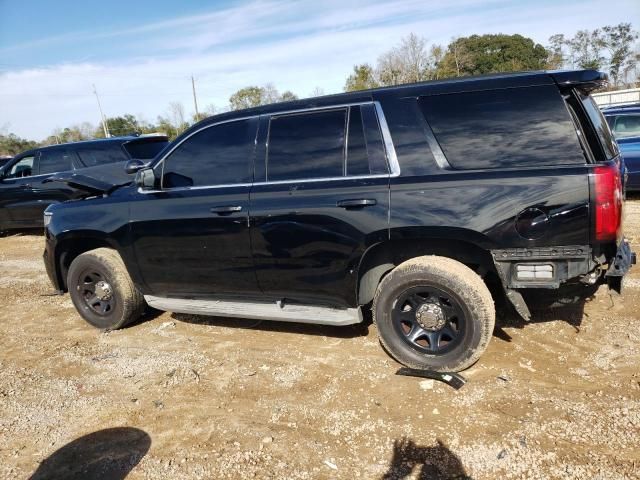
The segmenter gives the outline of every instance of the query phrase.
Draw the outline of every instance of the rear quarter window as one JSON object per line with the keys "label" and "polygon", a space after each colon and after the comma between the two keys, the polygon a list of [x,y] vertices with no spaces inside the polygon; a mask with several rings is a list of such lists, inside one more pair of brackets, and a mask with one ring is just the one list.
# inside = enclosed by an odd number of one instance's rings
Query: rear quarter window
{"label": "rear quarter window", "polygon": [[581,164],[585,162],[572,119],[557,88],[553,86],[525,87],[429,96],[419,98],[419,105],[449,163],[456,169],[484,169]]}
{"label": "rear quarter window", "polygon": [[602,113],[593,99],[593,98],[588,95],[578,92],[579,97],[586,113],[598,138],[601,149],[602,148],[605,158],[601,158],[598,160],[608,160],[616,156],[618,153],[617,145],[610,128]]}

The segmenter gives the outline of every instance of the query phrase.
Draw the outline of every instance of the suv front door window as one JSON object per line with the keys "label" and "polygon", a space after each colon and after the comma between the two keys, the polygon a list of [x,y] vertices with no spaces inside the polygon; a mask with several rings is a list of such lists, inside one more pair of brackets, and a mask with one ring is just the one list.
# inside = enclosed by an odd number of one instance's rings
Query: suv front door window
{"label": "suv front door window", "polygon": [[162,173],[161,190],[141,193],[137,201],[131,202],[131,225],[134,247],[143,279],[153,293],[161,296],[180,295],[208,296],[241,291],[256,292],[258,288],[253,269],[249,232],[249,192],[251,187],[255,141],[258,119],[250,118],[203,128],[184,140],[155,168]]}
{"label": "suv front door window", "polygon": [[17,162],[9,169],[8,174],[4,178],[8,179],[13,178],[19,178],[32,176],[34,174],[33,170],[34,164],[34,156],[27,156],[29,157],[24,157]]}
{"label": "suv front door window", "polygon": [[0,182],[0,229],[23,228],[35,227],[34,218],[41,222],[43,208],[38,202],[34,201],[32,183],[39,180],[32,177],[37,174],[35,162],[35,155],[29,155],[19,159],[7,170]]}

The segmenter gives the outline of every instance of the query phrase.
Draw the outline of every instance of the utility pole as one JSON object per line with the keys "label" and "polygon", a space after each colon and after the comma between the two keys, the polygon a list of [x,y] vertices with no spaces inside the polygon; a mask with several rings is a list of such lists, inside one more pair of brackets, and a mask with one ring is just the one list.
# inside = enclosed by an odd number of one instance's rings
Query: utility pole
{"label": "utility pole", "polygon": [[195,109],[196,118],[196,122],[200,120],[196,95],[195,85],[195,81],[193,75],[191,77],[192,87],[193,97]]}
{"label": "utility pole", "polygon": [[95,94],[97,101],[100,114],[105,138],[110,138],[111,136],[109,132],[105,117],[102,110],[98,94],[96,89],[95,84],[92,84],[93,89],[93,93]]}

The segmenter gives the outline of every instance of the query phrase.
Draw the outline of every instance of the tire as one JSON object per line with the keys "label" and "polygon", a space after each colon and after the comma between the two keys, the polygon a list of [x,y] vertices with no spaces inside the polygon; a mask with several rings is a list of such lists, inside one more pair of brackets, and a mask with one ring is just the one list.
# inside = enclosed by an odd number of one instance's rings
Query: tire
{"label": "tire", "polygon": [[436,256],[426,256],[415,258],[402,263],[389,273],[379,284],[373,302],[373,315],[378,331],[380,342],[389,354],[399,362],[411,368],[431,370],[441,372],[456,372],[468,368],[478,360],[490,341],[495,323],[495,309],[492,297],[482,278],[464,264],[449,258]]}
{"label": "tire", "polygon": [[114,250],[106,248],[99,248],[82,254],[74,259],[68,271],[67,284],[70,295],[74,305],[81,316],[92,326],[105,330],[115,330],[123,327],[139,318],[143,314],[145,307],[144,298],[134,285],[119,254]]}

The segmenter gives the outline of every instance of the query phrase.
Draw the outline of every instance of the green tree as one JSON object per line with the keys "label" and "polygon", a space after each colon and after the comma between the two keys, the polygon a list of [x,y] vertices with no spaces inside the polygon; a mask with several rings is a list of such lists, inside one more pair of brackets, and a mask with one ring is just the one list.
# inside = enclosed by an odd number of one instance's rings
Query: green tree
{"label": "green tree", "polygon": [[[141,133],[142,128],[135,116],[130,114],[124,114],[124,115],[116,117],[107,118],[106,122],[109,132],[113,136],[121,136],[138,133]],[[102,131],[100,125],[99,131]]]}
{"label": "green tree", "polygon": [[353,66],[353,72],[347,79],[344,89],[347,92],[351,91],[364,90],[378,87],[379,85],[375,77],[373,68],[368,63]]}
{"label": "green tree", "polygon": [[0,134],[0,156],[13,156],[26,150],[34,148],[38,146],[38,142],[21,138],[12,133]]}
{"label": "green tree", "polygon": [[392,85],[418,82],[431,79],[433,76],[433,72],[430,67],[432,63],[426,39],[411,32],[407,37],[402,38],[399,45],[382,54],[378,60],[376,69],[378,80],[384,85]]}
{"label": "green tree", "polygon": [[602,39],[604,46],[609,51],[609,73],[614,85],[618,86],[623,78],[629,71],[635,67],[637,61],[637,57],[632,50],[633,43],[638,37],[638,32],[632,30],[630,23],[621,23],[614,26],[606,26],[602,28]]}
{"label": "green tree", "polygon": [[298,100],[298,96],[289,90],[287,90],[280,95],[280,101],[291,101]]}
{"label": "green tree", "polygon": [[604,38],[601,35],[600,29],[596,29],[592,31],[588,30],[579,30],[572,38],[567,41],[571,54],[571,62],[572,66],[584,69],[600,69],[606,60],[602,53],[602,51],[605,46]]}
{"label": "green tree", "polygon": [[229,101],[231,110],[239,110],[258,106],[262,104],[262,88],[257,86],[249,86],[239,90],[230,97]]}
{"label": "green tree", "polygon": [[295,100],[299,98],[292,91],[286,91],[280,94],[273,84],[267,84],[261,87],[257,86],[251,86],[245,87],[232,94],[229,100],[231,110],[237,110],[255,107],[263,105],[286,101]]}
{"label": "green tree", "polygon": [[549,52],[541,45],[537,44],[531,39],[520,35],[487,34],[485,35],[475,35],[455,39],[448,45],[447,50],[438,67],[438,77],[450,77],[502,72],[545,69]]}
{"label": "green tree", "polygon": [[549,39],[549,45],[547,48],[548,55],[546,68],[551,69],[560,69],[564,66],[566,59],[564,51],[564,47],[567,42],[563,34],[554,34]]}

